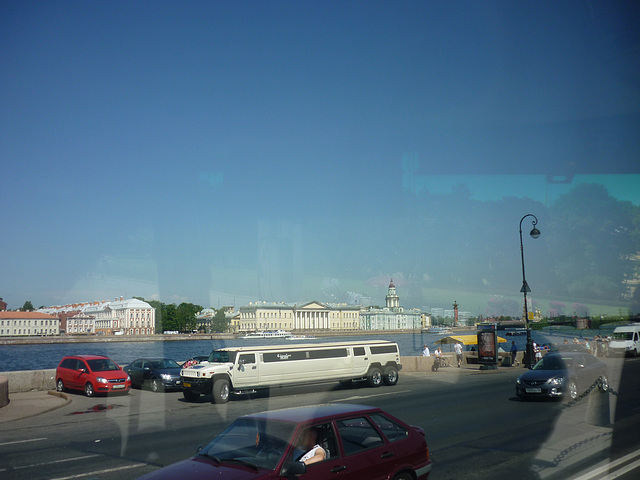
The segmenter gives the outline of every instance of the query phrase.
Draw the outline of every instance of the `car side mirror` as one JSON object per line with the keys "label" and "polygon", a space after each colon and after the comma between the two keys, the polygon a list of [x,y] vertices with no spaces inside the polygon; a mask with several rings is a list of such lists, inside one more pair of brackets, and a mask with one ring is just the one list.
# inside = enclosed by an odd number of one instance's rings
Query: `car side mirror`
{"label": "car side mirror", "polygon": [[86,369],[84,368],[80,368],[79,371],[81,373],[86,373]]}
{"label": "car side mirror", "polygon": [[307,470],[306,466],[303,462],[296,461],[292,462],[286,462],[282,469],[281,475],[289,478],[297,476],[304,474]]}

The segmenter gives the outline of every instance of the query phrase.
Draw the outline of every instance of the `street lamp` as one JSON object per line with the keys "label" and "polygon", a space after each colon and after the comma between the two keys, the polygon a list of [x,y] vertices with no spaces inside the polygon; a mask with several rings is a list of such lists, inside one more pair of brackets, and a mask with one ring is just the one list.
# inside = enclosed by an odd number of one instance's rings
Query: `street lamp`
{"label": "street lamp", "polygon": [[533,218],[532,223],[533,227],[530,233],[530,236],[535,239],[540,236],[540,232],[536,227],[538,220],[536,216],[532,214],[526,214],[520,221],[519,230],[523,281],[521,291],[524,296],[524,311],[526,326],[526,333],[527,337],[526,344],[526,349],[524,353],[523,363],[526,368],[531,368],[534,362],[533,342],[531,336],[527,300],[527,292],[531,291],[527,283],[525,275],[525,269],[523,243],[522,236],[522,221],[529,216]]}

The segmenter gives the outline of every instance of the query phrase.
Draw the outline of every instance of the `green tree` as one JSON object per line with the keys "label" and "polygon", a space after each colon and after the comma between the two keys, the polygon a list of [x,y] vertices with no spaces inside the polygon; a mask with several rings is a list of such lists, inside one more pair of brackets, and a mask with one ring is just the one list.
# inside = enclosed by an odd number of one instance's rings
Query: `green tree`
{"label": "green tree", "polygon": [[212,320],[212,324],[211,326],[212,332],[220,333],[225,332],[228,328],[229,322],[225,314],[226,308],[223,307],[218,310]]}
{"label": "green tree", "polygon": [[31,301],[25,301],[25,302],[22,308],[22,311],[34,311],[35,309]]}
{"label": "green tree", "polygon": [[631,259],[640,249],[638,230],[638,209],[629,202],[620,201],[610,196],[604,186],[592,184],[581,184],[559,199],[552,208],[547,240],[550,252],[554,255],[554,271],[557,281],[554,287],[574,296],[607,299],[618,297],[623,293],[623,280],[633,275],[636,265]]}
{"label": "green tree", "polygon": [[194,331],[196,328],[196,314],[204,308],[200,306],[190,303],[186,303],[182,302],[176,309],[176,321],[178,326],[178,330],[185,333]]}
{"label": "green tree", "polygon": [[176,308],[175,304],[163,304],[162,313],[162,331],[181,331],[180,327],[177,320],[176,313]]}

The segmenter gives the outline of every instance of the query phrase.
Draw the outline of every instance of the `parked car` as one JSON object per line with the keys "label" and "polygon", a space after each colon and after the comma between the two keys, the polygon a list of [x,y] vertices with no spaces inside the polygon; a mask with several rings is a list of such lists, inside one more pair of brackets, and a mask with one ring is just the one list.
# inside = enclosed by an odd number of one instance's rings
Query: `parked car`
{"label": "parked car", "polygon": [[[194,456],[141,477],[147,480],[186,478],[193,480],[214,478],[255,479],[289,478],[304,474],[303,478],[309,480],[325,480],[336,476],[363,479],[422,480],[428,478],[431,468],[429,452],[423,429],[405,423],[376,407],[344,404],[333,404],[276,410],[239,417]],[[308,448],[303,445],[308,438],[313,438],[323,453],[316,463],[306,464],[301,460]]]}
{"label": "parked car", "polygon": [[128,393],[131,386],[130,376],[118,365],[108,357],[97,355],[78,355],[76,356],[65,356],[61,361],[56,370],[56,389],[61,392],[67,389],[84,391],[86,396],[90,397],[100,393]]}
{"label": "parked car", "polygon": [[561,398],[567,396],[573,400],[585,392],[598,381],[597,385],[603,392],[609,389],[606,363],[590,354],[585,352],[567,352],[548,353],[528,371],[519,376],[516,382],[516,395],[520,398]]}
{"label": "parked car", "polygon": [[181,366],[175,361],[171,359],[161,358],[139,358],[123,368],[131,377],[132,386],[142,388],[147,385],[155,392],[163,390],[181,390],[181,381],[180,376]]}

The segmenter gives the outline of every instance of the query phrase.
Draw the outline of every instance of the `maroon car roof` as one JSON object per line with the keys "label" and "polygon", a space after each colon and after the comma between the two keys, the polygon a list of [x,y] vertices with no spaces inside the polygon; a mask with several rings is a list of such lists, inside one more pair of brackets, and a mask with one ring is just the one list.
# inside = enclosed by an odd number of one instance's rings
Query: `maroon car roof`
{"label": "maroon car roof", "polygon": [[245,418],[260,418],[272,420],[293,422],[297,423],[304,422],[311,420],[327,420],[347,414],[360,413],[367,413],[382,412],[379,408],[370,406],[351,404],[340,404],[327,404],[304,407],[299,407],[268,411],[246,415]]}

